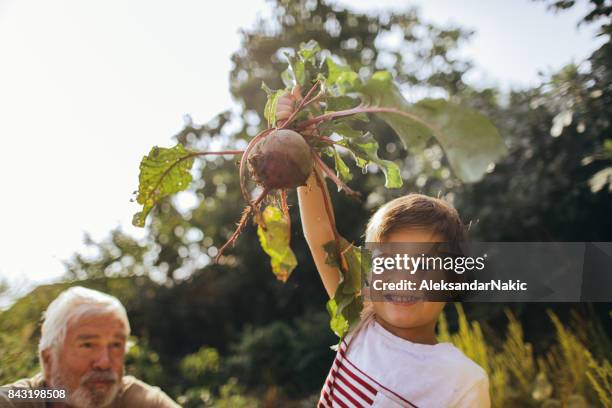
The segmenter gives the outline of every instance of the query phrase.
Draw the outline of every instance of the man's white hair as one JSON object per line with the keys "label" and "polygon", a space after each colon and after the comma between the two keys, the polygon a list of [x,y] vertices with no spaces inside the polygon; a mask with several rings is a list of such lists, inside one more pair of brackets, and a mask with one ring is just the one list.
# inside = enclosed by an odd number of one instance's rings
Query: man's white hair
{"label": "man's white hair", "polygon": [[89,315],[112,314],[122,321],[125,327],[126,333],[126,338],[130,333],[130,326],[125,308],[117,298],[98,291],[77,286],[68,289],[61,293],[55,300],[51,302],[43,316],[44,319],[41,330],[41,336],[38,348],[41,365],[44,365],[42,357],[42,351],[49,349],[53,349],[58,350],[65,338],[69,322],[75,321],[84,316]]}

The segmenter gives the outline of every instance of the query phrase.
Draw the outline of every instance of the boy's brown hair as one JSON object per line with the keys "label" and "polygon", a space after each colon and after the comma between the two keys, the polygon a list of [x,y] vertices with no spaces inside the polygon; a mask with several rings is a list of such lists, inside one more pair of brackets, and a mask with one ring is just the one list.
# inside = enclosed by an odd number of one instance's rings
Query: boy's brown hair
{"label": "boy's brown hair", "polygon": [[381,206],[370,219],[366,229],[365,242],[382,242],[390,233],[403,228],[426,228],[439,235],[447,242],[462,242],[465,238],[465,231],[464,226],[457,211],[446,201],[421,194],[413,193],[397,198]]}
{"label": "boy's brown hair", "polygon": [[[368,222],[365,234],[365,243],[381,242],[393,232],[403,228],[425,228],[442,237],[445,242],[460,243],[466,239],[465,229],[457,210],[444,200],[416,193],[411,193],[392,200],[380,207],[372,216]],[[354,335],[358,332],[370,321],[374,318],[374,309],[370,300],[364,298],[364,306],[361,314],[360,323],[351,331]],[[349,347],[352,341],[353,336],[349,342]]]}
{"label": "boy's brown hair", "polygon": [[[465,229],[457,210],[445,200],[416,193],[412,193],[397,198],[381,206],[370,219],[367,226],[365,235],[367,243],[381,243],[392,233],[400,229],[421,228],[426,229],[441,237],[445,245],[438,248],[444,252],[453,256],[461,256],[463,252],[462,243],[466,241],[467,235]],[[458,274],[449,272],[446,277],[449,281],[458,282],[466,281],[472,278],[471,273]],[[454,296],[466,295],[468,293],[443,293],[432,295],[432,300],[450,299]],[[366,311],[366,315],[372,312]]]}

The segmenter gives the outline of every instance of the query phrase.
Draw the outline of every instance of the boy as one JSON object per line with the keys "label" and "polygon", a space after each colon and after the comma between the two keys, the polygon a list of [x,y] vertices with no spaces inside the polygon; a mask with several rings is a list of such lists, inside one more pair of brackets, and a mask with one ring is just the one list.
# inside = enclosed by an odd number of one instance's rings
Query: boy
{"label": "boy", "polygon": [[[382,407],[387,408],[410,407],[430,408],[467,407],[488,408],[490,404],[488,378],[484,370],[450,343],[436,343],[435,326],[445,303],[418,300],[409,302],[374,301],[365,303],[360,323],[342,342],[321,393],[318,407]],[[398,243],[454,242],[463,238],[463,226],[456,210],[444,201],[417,194],[410,194],[391,201],[377,210],[368,223],[365,242]],[[333,297],[340,280],[339,269],[326,264],[323,244],[335,239],[324,204],[324,193],[331,204],[326,186],[320,187],[313,172],[304,186],[298,188],[299,205],[304,233],[328,296]],[[319,174],[324,185],[326,180]]]}

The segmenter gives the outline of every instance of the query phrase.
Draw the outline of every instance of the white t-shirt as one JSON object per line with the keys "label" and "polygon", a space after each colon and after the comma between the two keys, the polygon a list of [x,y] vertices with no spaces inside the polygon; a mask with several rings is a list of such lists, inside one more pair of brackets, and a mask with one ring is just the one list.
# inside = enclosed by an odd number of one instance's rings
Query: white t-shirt
{"label": "white t-shirt", "polygon": [[396,336],[385,329],[373,319],[360,330],[347,351],[348,338],[341,343],[321,393],[318,408],[329,407],[351,408],[359,407],[394,408],[404,407],[413,408],[448,408],[452,407],[473,408],[490,408],[489,386],[487,374],[481,367],[468,358],[457,348],[450,343],[439,343],[435,345],[429,345],[414,343]]}

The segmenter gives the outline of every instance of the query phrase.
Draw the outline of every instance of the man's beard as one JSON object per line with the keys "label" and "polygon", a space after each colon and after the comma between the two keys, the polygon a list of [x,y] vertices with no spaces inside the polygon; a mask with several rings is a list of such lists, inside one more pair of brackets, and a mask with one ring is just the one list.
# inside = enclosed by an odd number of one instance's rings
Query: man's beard
{"label": "man's beard", "polygon": [[[67,382],[58,364],[54,364],[52,368],[52,383],[55,388],[60,388],[67,389],[67,397],[65,403],[75,408],[99,408],[108,406],[112,403],[121,387],[121,379],[112,370],[94,370],[90,371],[81,378],[79,386],[73,390],[68,390]],[[112,381],[113,383],[108,390],[103,391],[91,386],[93,381]]]}

